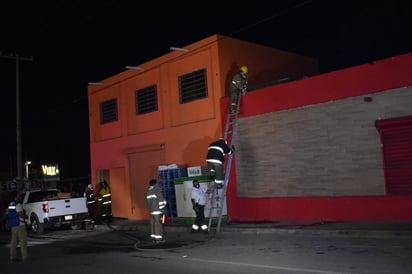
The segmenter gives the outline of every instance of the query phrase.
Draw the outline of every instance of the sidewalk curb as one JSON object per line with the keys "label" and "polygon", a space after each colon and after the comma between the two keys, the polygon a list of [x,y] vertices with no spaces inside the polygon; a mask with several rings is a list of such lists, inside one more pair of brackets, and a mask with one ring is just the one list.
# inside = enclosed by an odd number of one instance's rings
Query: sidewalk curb
{"label": "sidewalk curb", "polygon": [[236,232],[234,233],[249,234],[253,233],[256,234],[267,234],[271,233],[276,234],[290,235],[313,236],[340,237],[365,238],[377,238],[388,239],[396,237],[397,238],[412,239],[412,231],[398,231],[376,230],[330,230],[332,229],[324,230],[316,230],[294,229],[251,229],[237,229],[229,231],[222,229],[221,232],[225,233]]}
{"label": "sidewalk curb", "polygon": [[[344,237],[361,238],[377,238],[388,239],[393,238],[412,239],[412,230],[384,230],[350,229],[343,229],[335,228],[327,229],[317,228],[313,229],[297,228],[284,228],[262,227],[242,227],[222,226],[219,233],[228,233],[251,234],[268,234],[272,233],[274,234],[312,236]],[[149,226],[144,224],[136,225],[127,224],[123,225],[110,224],[106,225],[96,225],[94,230],[101,232],[116,230],[125,231],[138,231],[149,232]],[[190,233],[191,230],[190,226],[177,226],[173,225],[167,226],[167,224],[164,228],[165,233]],[[214,227],[210,233],[215,234],[216,232]]]}

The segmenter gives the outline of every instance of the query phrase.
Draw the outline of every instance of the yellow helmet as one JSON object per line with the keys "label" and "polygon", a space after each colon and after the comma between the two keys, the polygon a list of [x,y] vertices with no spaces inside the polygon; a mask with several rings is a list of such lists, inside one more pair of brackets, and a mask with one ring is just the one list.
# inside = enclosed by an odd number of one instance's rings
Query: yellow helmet
{"label": "yellow helmet", "polygon": [[246,66],[241,66],[240,68],[240,72],[241,70],[244,74],[248,74],[248,67]]}
{"label": "yellow helmet", "polygon": [[227,145],[227,140],[225,138],[221,137],[220,136],[219,141],[224,141]]}

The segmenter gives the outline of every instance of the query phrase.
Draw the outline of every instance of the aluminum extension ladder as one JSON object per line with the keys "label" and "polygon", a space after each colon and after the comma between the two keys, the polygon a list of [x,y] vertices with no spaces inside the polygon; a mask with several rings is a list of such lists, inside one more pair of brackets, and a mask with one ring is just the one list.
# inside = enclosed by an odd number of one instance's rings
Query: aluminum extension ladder
{"label": "aluminum extension ladder", "polygon": [[[225,203],[226,194],[226,190],[228,185],[232,163],[232,158],[234,154],[234,153],[228,155],[226,163],[224,184],[222,188],[214,188],[212,193],[209,217],[208,232],[211,232],[212,222],[215,217],[212,217],[214,211],[217,213],[218,217],[216,232],[220,232],[221,223],[222,219],[223,208]],[[240,94],[239,95],[235,114],[231,112],[231,102],[229,102],[229,105],[224,134],[224,137],[227,142],[227,145],[231,148],[235,144],[236,134],[237,134],[238,118],[239,111],[241,98],[244,95]]]}

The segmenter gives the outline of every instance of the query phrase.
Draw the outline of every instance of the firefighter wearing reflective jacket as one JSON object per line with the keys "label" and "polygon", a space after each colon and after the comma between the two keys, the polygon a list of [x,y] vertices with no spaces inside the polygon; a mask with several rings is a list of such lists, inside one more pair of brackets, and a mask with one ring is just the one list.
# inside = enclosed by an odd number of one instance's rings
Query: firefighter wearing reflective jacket
{"label": "firefighter wearing reflective jacket", "polygon": [[165,212],[165,208],[167,203],[163,196],[160,188],[159,188],[155,179],[151,179],[149,183],[149,188],[146,195],[147,208],[148,208],[150,216],[150,232],[151,232],[150,236],[152,240],[156,243],[160,243],[164,241],[163,232],[163,227],[162,223],[161,218]]}
{"label": "firefighter wearing reflective jacket", "polygon": [[210,178],[214,179],[215,187],[219,188],[223,187],[225,177],[224,170],[225,154],[231,155],[234,151],[234,147],[229,148],[224,138],[220,138],[219,140],[213,142],[209,145],[207,154],[206,161],[210,169]]}
{"label": "firefighter wearing reflective jacket", "polygon": [[248,73],[249,71],[247,66],[241,66],[239,70],[232,79],[230,87],[231,91],[231,100],[230,111],[232,114],[237,112],[238,107],[239,97],[246,94],[248,86]]}
{"label": "firefighter wearing reflective jacket", "polygon": [[111,195],[110,188],[107,182],[105,180],[99,183],[99,189],[97,197],[99,203],[100,217],[105,218],[110,218],[112,215],[111,199]]}
{"label": "firefighter wearing reflective jacket", "polygon": [[92,184],[88,184],[88,185],[85,190],[84,195],[84,197],[86,197],[88,210],[89,216],[89,220],[87,221],[93,221],[96,216],[95,217],[96,209],[96,196],[95,196]]}
{"label": "firefighter wearing reflective jacket", "polygon": [[192,231],[194,232],[199,231],[199,229],[203,232],[207,232],[208,227],[205,223],[205,219],[204,210],[206,204],[207,198],[207,194],[209,193],[208,189],[207,191],[200,187],[200,185],[199,181],[195,179],[192,183],[193,187],[191,195],[191,199],[193,207],[194,212],[195,210],[196,217],[194,222],[192,226]]}

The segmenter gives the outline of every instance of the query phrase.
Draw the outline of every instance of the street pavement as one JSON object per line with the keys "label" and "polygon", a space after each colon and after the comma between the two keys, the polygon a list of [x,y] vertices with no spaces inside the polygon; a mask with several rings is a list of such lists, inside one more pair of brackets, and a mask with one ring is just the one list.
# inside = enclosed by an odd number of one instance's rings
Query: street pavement
{"label": "street pavement", "polygon": [[[354,237],[389,238],[397,237],[398,238],[412,238],[412,221],[372,222],[344,222],[304,221],[300,222],[286,221],[278,222],[253,222],[246,223],[222,222],[217,232],[217,224],[212,224],[208,235],[213,235],[219,233],[237,233],[241,234],[248,233],[261,234],[266,233],[270,233],[302,235],[318,235],[331,236]],[[149,223],[145,220],[130,220],[118,218],[114,218],[109,221],[96,223],[93,229],[98,231],[123,230],[149,232]],[[191,223],[180,223],[176,221],[163,226],[166,235],[169,233],[183,233],[183,235],[191,235]]]}
{"label": "street pavement", "polygon": [[150,232],[148,221],[142,221],[114,218],[108,222],[97,222],[93,229],[77,230],[58,230],[47,233],[41,237],[31,234],[29,240],[31,259],[28,264],[7,264],[8,254],[9,233],[0,234],[0,243],[4,243],[0,249],[0,264],[4,265],[2,273],[9,273],[13,269],[19,273],[34,273],[46,263],[52,263],[51,270],[44,270],[49,274],[62,265],[66,265],[61,270],[65,273],[74,272],[76,263],[86,272],[114,273],[119,271],[123,273],[135,273],[137,264],[140,272],[145,273],[155,269],[159,272],[182,273],[205,273],[209,272],[222,273],[328,273],[332,274],[343,273],[412,273],[412,222],[299,222],[221,223],[220,232],[216,232],[216,225],[212,225],[210,233],[191,233],[191,224],[172,222],[164,226],[165,243],[153,243],[149,236]]}

